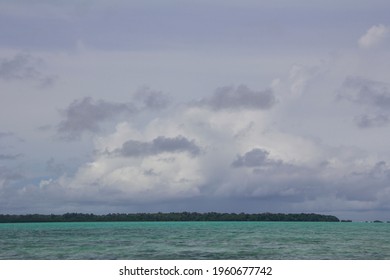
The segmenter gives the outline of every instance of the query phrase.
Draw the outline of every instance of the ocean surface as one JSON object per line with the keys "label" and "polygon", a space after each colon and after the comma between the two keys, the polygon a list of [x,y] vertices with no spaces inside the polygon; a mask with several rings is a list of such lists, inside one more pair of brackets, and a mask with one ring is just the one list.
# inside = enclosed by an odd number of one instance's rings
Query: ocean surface
{"label": "ocean surface", "polygon": [[159,259],[228,259],[303,260],[307,259],[316,260],[332,259],[339,260],[353,260],[390,259],[390,223],[337,223],[315,222],[87,222],[85,223],[36,223],[0,224],[0,259],[58,259],[62,260],[67,259],[83,260],[88,259],[121,259],[125,260],[136,259],[146,260]]}

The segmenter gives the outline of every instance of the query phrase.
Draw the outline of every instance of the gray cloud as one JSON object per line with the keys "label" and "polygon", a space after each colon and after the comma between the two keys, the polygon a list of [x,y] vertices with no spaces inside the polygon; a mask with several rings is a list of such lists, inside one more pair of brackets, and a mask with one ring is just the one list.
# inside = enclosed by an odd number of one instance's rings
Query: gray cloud
{"label": "gray cloud", "polygon": [[44,132],[47,131],[51,130],[53,127],[52,125],[42,125],[40,126],[39,126],[35,129],[38,131]]}
{"label": "gray cloud", "polygon": [[100,124],[105,121],[112,119],[121,114],[133,114],[136,110],[131,103],[113,103],[102,100],[95,101],[90,97],[86,97],[81,100],[76,100],[72,102],[64,112],[65,120],[61,121],[57,127],[58,133],[62,139],[69,140],[77,140],[86,132],[90,132],[95,133],[100,131]]}
{"label": "gray cloud", "polygon": [[347,77],[344,81],[340,92],[338,96],[339,101],[343,99],[376,111],[375,113],[366,114],[362,114],[354,117],[354,122],[359,128],[364,129],[376,127],[382,127],[388,125],[390,119],[386,112],[390,109],[390,91],[389,84],[360,77]]}
{"label": "gray cloud", "polygon": [[121,149],[115,151],[118,153],[123,156],[130,157],[134,157],[152,154],[153,150],[153,145],[152,143],[144,142],[133,140],[128,140],[123,144]]}
{"label": "gray cloud", "polygon": [[169,103],[169,99],[167,95],[160,91],[154,91],[147,87],[143,87],[135,93],[134,98],[134,100],[140,102],[144,109],[148,109],[155,110],[163,109],[167,107]]}
{"label": "gray cloud", "polygon": [[355,117],[354,121],[358,127],[364,129],[364,128],[381,127],[388,125],[390,121],[390,118],[386,115],[382,114],[374,115],[367,115],[366,114]]}
{"label": "gray cloud", "polygon": [[5,81],[18,80],[33,80],[38,82],[38,86],[43,87],[47,87],[53,85],[57,77],[45,75],[39,69],[42,64],[43,60],[24,53],[20,53],[11,58],[6,58],[0,59],[0,79]]}
{"label": "gray cloud", "polygon": [[390,189],[389,187],[390,179],[390,170],[388,164],[384,161],[380,161],[376,163],[376,164],[364,171],[352,172],[344,177],[344,179],[342,182],[338,182],[338,187],[336,190],[337,196],[348,201],[360,201],[365,202],[367,201],[372,202],[381,200],[382,195],[384,198],[383,205],[379,206],[381,207],[389,205],[386,200],[387,194]]}
{"label": "gray cloud", "polygon": [[197,103],[197,105],[210,107],[214,110],[235,109],[248,109],[263,110],[268,109],[274,106],[276,102],[276,99],[272,91],[273,90],[268,89],[263,91],[256,91],[249,89],[246,85],[241,85],[237,87],[230,86],[218,88],[210,98],[204,99]]}
{"label": "gray cloud", "polygon": [[341,92],[339,95],[340,98],[345,99],[358,104],[364,105],[368,105],[387,110],[390,109],[390,92],[389,85],[386,83],[371,80],[360,77],[347,77],[343,83]]}
{"label": "gray cloud", "polygon": [[134,157],[154,155],[165,152],[172,153],[177,153],[186,152],[193,156],[199,155],[201,150],[195,143],[193,140],[191,141],[184,137],[179,135],[179,136],[172,138],[161,136],[156,138],[150,142],[144,142],[132,140],[127,141],[123,144],[121,149],[117,149],[114,153],[127,157]]}
{"label": "gray cloud", "polygon": [[369,171],[369,175],[375,178],[386,178],[386,180],[389,180],[390,178],[390,169],[388,165],[385,161],[380,161],[375,164],[375,166]]}
{"label": "gray cloud", "polygon": [[[302,2],[282,13],[276,8],[280,1],[215,1],[195,1],[188,5],[177,5],[178,0],[150,5],[140,1],[101,1],[97,4],[68,4],[72,1],[24,1],[2,1],[0,23],[2,54],[0,58],[0,85],[3,94],[0,141],[0,186],[7,185],[8,197],[0,194],[0,210],[8,213],[18,205],[26,212],[41,210],[74,211],[118,211],[123,205],[125,211],[179,210],[270,211],[354,209],[374,210],[389,204],[390,198],[389,156],[386,141],[390,116],[390,85],[385,77],[389,69],[385,49],[379,48],[374,52],[351,49],[359,34],[374,22],[386,22],[390,1],[378,1],[351,6],[347,4],[306,5]],[[170,106],[170,101],[163,92],[145,87],[127,96],[127,88],[145,84],[168,89],[179,103],[195,100],[196,110],[183,106]],[[76,143],[50,142],[49,133],[55,133],[64,139],[71,140],[97,133],[102,137],[86,148],[85,142]],[[22,101],[20,89],[49,86],[54,84],[56,90]],[[329,93],[339,80],[344,81],[340,95],[344,101],[343,106],[333,106]],[[241,80],[247,85],[222,87],[205,95],[196,95],[216,85],[229,85]],[[363,132],[350,127],[351,111],[359,128],[386,127]],[[57,83],[45,67],[46,63],[61,74],[62,83]],[[315,50],[325,45],[329,48],[343,50],[322,56]],[[346,77],[347,73],[359,73],[368,77],[383,77],[381,82],[359,77]],[[52,115],[54,106],[65,110],[58,120]],[[110,99],[109,95],[119,97],[121,88],[125,88],[122,96],[127,100]],[[27,178],[16,180],[18,169],[22,169]],[[16,50],[39,50],[24,55]],[[359,70],[350,63],[351,59],[359,62]],[[292,63],[303,66],[289,71]],[[166,131],[155,134],[157,126]],[[26,138],[24,143],[17,139],[20,135]],[[272,114],[264,118],[260,117],[271,110]],[[68,94],[68,103],[60,104]],[[144,201],[154,197],[153,204]],[[95,79],[109,75],[111,79]],[[33,131],[39,124],[48,124]],[[284,104],[277,104],[279,96]],[[24,158],[16,158],[19,151]],[[361,13],[369,15],[362,20]],[[110,150],[104,154],[104,147]]]}
{"label": "gray cloud", "polygon": [[41,88],[46,88],[50,87],[54,85],[58,78],[57,76],[46,76],[39,79],[39,85],[37,85]]}
{"label": "gray cloud", "polygon": [[21,157],[21,154],[0,154],[0,160],[13,160],[18,158]]}
{"label": "gray cloud", "polygon": [[259,148],[255,148],[246,153],[242,156],[238,154],[237,158],[232,164],[233,167],[260,167],[266,165],[271,165],[280,164],[280,162],[268,159],[269,152],[265,150]]}
{"label": "gray cloud", "polygon": [[8,168],[4,166],[0,166],[0,187],[8,186],[11,181],[22,179],[23,177],[20,173],[13,171]]}
{"label": "gray cloud", "polygon": [[10,59],[5,58],[0,60],[0,78],[4,80],[21,79],[30,79],[38,77],[40,74],[35,67],[36,63],[30,55],[24,54],[19,54]]}
{"label": "gray cloud", "polygon": [[9,132],[1,132],[0,130],[0,138],[8,137],[13,135],[13,133]]}
{"label": "gray cloud", "polygon": [[46,170],[51,174],[56,175],[54,176],[59,176],[64,173],[65,169],[66,171],[66,167],[65,165],[61,163],[57,163],[54,158],[50,158],[46,163]]}

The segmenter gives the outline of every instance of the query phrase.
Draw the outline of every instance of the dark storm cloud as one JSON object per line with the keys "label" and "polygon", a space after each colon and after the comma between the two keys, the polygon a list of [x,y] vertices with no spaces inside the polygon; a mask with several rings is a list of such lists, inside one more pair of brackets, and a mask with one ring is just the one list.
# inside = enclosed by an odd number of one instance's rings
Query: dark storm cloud
{"label": "dark storm cloud", "polygon": [[355,117],[354,121],[358,127],[364,129],[364,128],[381,127],[388,125],[390,121],[389,117],[386,115],[380,114],[371,116],[364,114],[366,115],[362,115]]}
{"label": "dark storm cloud", "polygon": [[4,58],[0,59],[0,79],[5,81],[18,80],[33,80],[39,83],[38,85],[41,87],[47,87],[53,85],[57,77],[52,76],[48,76],[44,74],[39,70],[40,66],[43,62],[43,60],[24,53],[20,53],[11,58]]}
{"label": "dark storm cloud", "polygon": [[122,148],[115,151],[116,153],[126,157],[136,157],[154,155],[166,152],[171,153],[177,153],[186,152],[193,156],[199,155],[201,150],[195,143],[193,140],[191,141],[184,137],[179,135],[179,136],[172,138],[161,136],[156,138],[150,142],[144,142],[132,140],[126,141],[122,146]]}
{"label": "dark storm cloud", "polygon": [[247,109],[262,110],[269,109],[275,105],[276,99],[271,89],[267,89],[262,91],[256,91],[249,89],[246,85],[241,85],[237,87],[230,86],[218,88],[210,98],[204,99],[196,103],[196,105],[209,107],[216,111],[218,110],[231,109],[235,110],[242,109]]}
{"label": "dark storm cloud", "polygon": [[339,96],[340,98],[349,100],[349,101],[363,105],[368,105],[383,109],[388,110],[390,109],[390,92],[389,85],[386,83],[371,80],[360,77],[347,77],[342,86],[342,90]]}
{"label": "dark storm cloud", "polygon": [[233,167],[260,167],[266,165],[272,165],[279,164],[279,162],[277,161],[271,160],[268,158],[269,152],[265,150],[257,148],[255,148],[250,151],[245,153],[243,156],[239,155],[238,154],[237,158],[232,164]]}
{"label": "dark storm cloud", "polygon": [[121,114],[131,114],[136,111],[135,107],[130,103],[113,103],[102,100],[95,101],[90,97],[86,97],[81,100],[76,100],[72,102],[64,112],[65,120],[59,123],[57,130],[60,137],[66,140],[76,140],[80,138],[84,132],[90,132],[95,133],[100,131],[100,124],[105,121],[112,119]]}
{"label": "dark storm cloud", "polygon": [[144,87],[137,91],[134,96],[134,100],[140,102],[143,109],[157,110],[166,108],[167,107],[169,103],[169,99],[167,95],[160,91],[158,91],[152,90],[147,87]]}

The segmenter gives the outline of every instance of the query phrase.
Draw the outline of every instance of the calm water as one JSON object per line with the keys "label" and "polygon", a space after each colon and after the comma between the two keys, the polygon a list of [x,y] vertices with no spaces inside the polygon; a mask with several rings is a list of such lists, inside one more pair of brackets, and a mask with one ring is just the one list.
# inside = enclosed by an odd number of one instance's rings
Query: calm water
{"label": "calm water", "polygon": [[54,223],[0,224],[0,259],[288,259],[390,259],[390,224],[356,223],[318,223],[296,222],[104,222],[96,223]]}

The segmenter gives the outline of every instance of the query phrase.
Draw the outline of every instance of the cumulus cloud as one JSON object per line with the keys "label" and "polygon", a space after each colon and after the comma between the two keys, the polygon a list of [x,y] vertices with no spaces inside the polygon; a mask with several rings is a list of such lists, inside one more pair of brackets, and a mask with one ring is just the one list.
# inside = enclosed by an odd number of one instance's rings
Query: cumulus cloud
{"label": "cumulus cloud", "polygon": [[126,157],[138,157],[143,156],[156,155],[162,153],[177,153],[186,152],[193,156],[199,155],[200,149],[193,140],[191,141],[184,137],[179,135],[179,136],[172,138],[160,136],[154,139],[150,142],[144,142],[133,140],[129,140],[125,142],[122,146],[122,148],[115,151],[116,153]]}
{"label": "cumulus cloud", "polygon": [[[147,100],[161,97],[161,92],[147,92],[142,96],[134,96],[130,103],[116,103],[89,97],[73,101],[64,112],[64,119],[57,127],[58,133],[70,140],[76,139],[85,133],[99,133],[99,137],[93,137],[93,154],[73,172],[67,174],[65,166],[56,162],[53,158],[46,162],[46,171],[52,176],[16,189],[6,188],[7,195],[3,195],[0,204],[12,196],[16,205],[46,205],[47,209],[82,209],[111,209],[129,211],[152,210],[199,210],[233,211],[229,204],[234,203],[237,211],[260,211],[262,206],[267,211],[329,211],[336,209],[364,210],[369,203],[372,209],[382,207],[388,202],[387,189],[387,165],[378,165],[376,160],[369,160],[366,156],[345,148],[333,149],[314,140],[288,132],[282,132],[276,128],[267,108],[271,108],[274,103],[268,101],[252,107],[247,100],[257,100],[257,95],[262,96],[264,92],[239,95],[246,90],[235,88],[221,90],[223,96],[228,96],[224,102],[217,92],[192,106],[178,106],[173,112],[156,116],[155,110],[165,107]],[[346,80],[343,87],[343,98],[357,104],[368,103],[371,107],[380,108],[374,100],[382,93],[383,83],[353,77]],[[149,119],[143,115],[142,126],[135,120],[142,109],[151,114]],[[103,131],[103,123],[116,124],[113,130]],[[11,172],[2,175],[7,185],[11,185]],[[372,186],[369,192],[364,188],[368,185]],[[368,91],[373,96],[360,92]],[[380,122],[371,118],[371,123]],[[132,121],[128,120],[129,115],[133,116]],[[4,132],[3,137],[9,136]]]}
{"label": "cumulus cloud", "polygon": [[121,114],[133,114],[136,110],[132,104],[128,103],[114,103],[101,100],[96,101],[90,97],[86,97],[82,99],[73,101],[63,113],[66,118],[57,125],[57,131],[61,138],[67,140],[77,140],[86,132],[90,132],[95,133],[100,131],[100,124],[105,121],[107,121]]}
{"label": "cumulus cloud", "polygon": [[[62,113],[65,118],[57,126],[58,135],[65,140],[78,140],[85,132],[93,133],[97,133],[101,131],[101,127],[104,122],[114,120],[122,116],[126,117],[130,116],[134,116],[142,112],[162,110],[168,106],[170,101],[168,96],[161,91],[153,90],[147,87],[143,87],[136,92],[132,97],[129,102],[122,102],[118,103],[101,100],[95,100],[91,97],[86,97],[74,100]],[[40,129],[44,130],[49,127],[43,126]]]}
{"label": "cumulus cloud", "polygon": [[375,25],[370,28],[358,41],[359,47],[366,49],[367,49],[380,45],[385,39],[389,38],[390,32],[390,27],[386,26],[382,24],[378,24],[380,25]]}
{"label": "cumulus cloud", "polygon": [[[133,204],[139,202],[161,205],[169,201],[172,205],[176,205],[186,199],[186,203],[194,205],[194,210],[199,210],[199,206],[196,202],[207,198],[212,205],[214,200],[222,203],[231,200],[243,200],[241,207],[249,201],[260,200],[283,202],[287,208],[297,204],[303,209],[318,197],[337,198],[337,188],[333,182],[349,174],[350,166],[343,167],[355,159],[345,159],[342,152],[334,152],[331,158],[325,147],[314,145],[311,140],[274,132],[263,133],[269,127],[263,123],[261,116],[264,112],[256,110],[209,110],[202,107],[183,107],[176,114],[152,120],[141,127],[135,127],[128,122],[124,122],[118,125],[114,133],[100,137],[95,143],[95,148],[98,152],[91,161],[81,166],[74,175],[41,183],[46,188],[59,188],[73,197],[73,201],[82,201],[84,195],[93,201],[106,205],[110,203],[117,205],[121,203]],[[320,165],[326,160],[330,162],[325,165]]]}
{"label": "cumulus cloud", "polygon": [[23,53],[20,53],[11,58],[4,58],[0,59],[0,79],[5,81],[20,80],[32,80],[37,81],[40,87],[46,87],[50,86],[55,82],[56,78],[55,76],[45,75],[40,69],[41,64],[42,66],[43,61],[42,59],[36,58],[31,55]]}
{"label": "cumulus cloud", "polygon": [[210,98],[206,98],[197,103],[197,105],[209,107],[215,111],[222,110],[238,110],[243,109],[258,110],[262,110],[269,109],[275,105],[276,99],[271,89],[260,91],[255,91],[251,89],[244,85],[241,85],[237,87],[229,86],[218,88]]}
{"label": "cumulus cloud", "polygon": [[[94,147],[97,151],[88,162],[82,164],[74,174],[59,174],[60,170],[54,160],[48,160],[47,165],[59,176],[49,179],[45,178],[39,183],[25,187],[11,197],[21,199],[16,204],[27,205],[32,204],[51,203],[50,209],[57,209],[57,204],[62,207],[72,205],[78,209],[99,209],[103,211],[110,209],[128,211],[134,207],[135,211],[167,210],[181,209],[199,211],[233,211],[230,204],[234,203],[237,211],[329,211],[336,209],[351,210],[365,210],[370,203],[372,210],[381,207],[387,203],[390,195],[386,195],[389,181],[387,164],[380,164],[379,161],[369,162],[354,151],[342,148],[331,151],[325,146],[319,144],[315,145],[311,139],[303,139],[296,136],[267,131],[268,126],[259,122],[262,111],[215,111],[197,107],[184,107],[174,115],[151,120],[142,127],[134,126],[129,122],[121,122],[112,133],[100,136],[94,143]],[[249,130],[247,122],[252,123]],[[371,186],[369,192],[366,186]]]}

